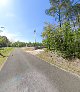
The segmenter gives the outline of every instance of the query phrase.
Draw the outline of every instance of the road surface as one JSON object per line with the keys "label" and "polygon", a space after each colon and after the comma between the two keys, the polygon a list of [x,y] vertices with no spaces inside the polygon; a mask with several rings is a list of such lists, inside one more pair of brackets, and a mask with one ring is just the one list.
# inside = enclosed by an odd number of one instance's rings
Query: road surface
{"label": "road surface", "polygon": [[11,54],[4,66],[0,72],[0,92],[80,92],[80,78],[79,78],[76,76],[64,71],[41,60],[34,56],[24,52],[23,51],[19,49],[15,49]]}

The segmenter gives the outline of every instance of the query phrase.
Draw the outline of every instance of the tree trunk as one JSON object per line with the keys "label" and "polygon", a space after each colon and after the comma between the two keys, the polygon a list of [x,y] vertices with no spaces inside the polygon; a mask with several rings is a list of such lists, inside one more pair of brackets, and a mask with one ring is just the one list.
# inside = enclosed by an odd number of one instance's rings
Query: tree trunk
{"label": "tree trunk", "polygon": [[59,8],[59,18],[60,28],[62,26],[61,21],[61,12]]}

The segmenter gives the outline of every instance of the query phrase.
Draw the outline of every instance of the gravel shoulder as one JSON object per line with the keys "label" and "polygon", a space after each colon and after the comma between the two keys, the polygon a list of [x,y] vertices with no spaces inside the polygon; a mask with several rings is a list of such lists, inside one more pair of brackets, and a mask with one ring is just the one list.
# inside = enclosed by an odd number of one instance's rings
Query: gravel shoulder
{"label": "gravel shoulder", "polygon": [[55,53],[53,52],[54,53],[48,52],[43,49],[39,50],[41,49],[35,50],[31,49],[33,50],[29,50],[28,47],[25,51],[28,53],[29,53],[36,56],[41,59],[47,62],[56,66],[60,68],[71,72],[80,76],[80,60],[79,59],[69,60],[64,59]]}

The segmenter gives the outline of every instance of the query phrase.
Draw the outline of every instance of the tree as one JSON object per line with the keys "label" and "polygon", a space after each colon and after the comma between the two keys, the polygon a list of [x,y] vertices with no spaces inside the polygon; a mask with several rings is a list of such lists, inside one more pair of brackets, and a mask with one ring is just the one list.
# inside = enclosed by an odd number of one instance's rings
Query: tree
{"label": "tree", "polygon": [[66,9],[66,6],[67,8],[70,3],[70,0],[50,0],[51,7],[49,7],[51,8],[46,10],[46,14],[50,15],[51,16],[56,17],[58,20],[60,28],[61,27],[64,17]]}
{"label": "tree", "polygon": [[50,0],[50,4],[52,6],[50,8],[46,10],[46,14],[51,16],[55,17],[56,20],[57,18],[60,27],[61,27],[63,23],[67,22],[71,22],[71,25],[73,23],[74,28],[78,25],[79,28],[80,26],[80,4],[79,3],[74,1],[75,0]]}
{"label": "tree", "polygon": [[[57,26],[55,27],[51,24],[47,23],[44,27],[44,31],[42,33],[43,41],[44,45],[48,48],[46,49],[53,50],[60,52],[63,57],[71,59],[69,58],[76,58],[74,57],[80,58],[80,5],[77,1],[75,4],[74,0],[50,0],[51,7],[49,7],[51,8],[46,10],[46,14],[47,14],[56,18],[57,17],[58,17],[58,21],[60,26],[59,27]],[[73,30],[73,27],[77,29]]]}
{"label": "tree", "polygon": [[73,11],[76,23],[80,29],[80,4],[77,4],[73,6]]}
{"label": "tree", "polygon": [[16,41],[18,42],[11,43],[11,47],[25,47],[26,45],[26,43],[24,42]]}
{"label": "tree", "polygon": [[[7,47],[9,45],[9,41],[6,36],[0,36],[0,47]],[[1,56],[5,57],[1,52],[0,55]]]}
{"label": "tree", "polygon": [[45,23],[44,30],[42,34],[43,40],[43,44],[50,50],[52,48],[53,40],[53,27],[54,29],[53,25],[49,24],[50,23]]}
{"label": "tree", "polygon": [[74,0],[73,0],[71,1],[70,2],[66,8],[65,15],[65,19],[69,21],[67,22],[71,22],[69,23],[73,24],[74,29],[76,26],[80,27],[80,5],[77,1],[75,4]]}
{"label": "tree", "polygon": [[43,39],[43,43],[47,48],[49,50],[53,51],[54,50],[60,52],[63,57],[65,58],[69,58],[69,59],[77,57],[78,58],[80,58],[80,29],[78,29],[75,31],[73,31],[69,22],[67,22],[63,24],[61,28],[59,27],[55,28],[54,26],[50,24],[46,24],[44,27],[44,30],[42,34]]}
{"label": "tree", "polygon": [[6,36],[0,36],[0,47],[7,47],[8,46],[10,42]]}

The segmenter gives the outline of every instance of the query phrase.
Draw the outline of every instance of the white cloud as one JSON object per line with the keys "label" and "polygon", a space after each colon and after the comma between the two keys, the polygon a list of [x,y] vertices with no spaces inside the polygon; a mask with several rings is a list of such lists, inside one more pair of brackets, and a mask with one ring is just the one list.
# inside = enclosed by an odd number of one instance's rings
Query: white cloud
{"label": "white cloud", "polygon": [[0,33],[1,36],[5,36],[12,42],[18,41],[19,39],[19,37],[23,36],[18,33],[11,33],[7,31],[4,31]]}
{"label": "white cloud", "polygon": [[0,6],[8,6],[8,5],[10,1],[11,0],[0,0]]}
{"label": "white cloud", "polygon": [[7,12],[6,17],[15,17],[17,16],[13,13],[8,13]]}

